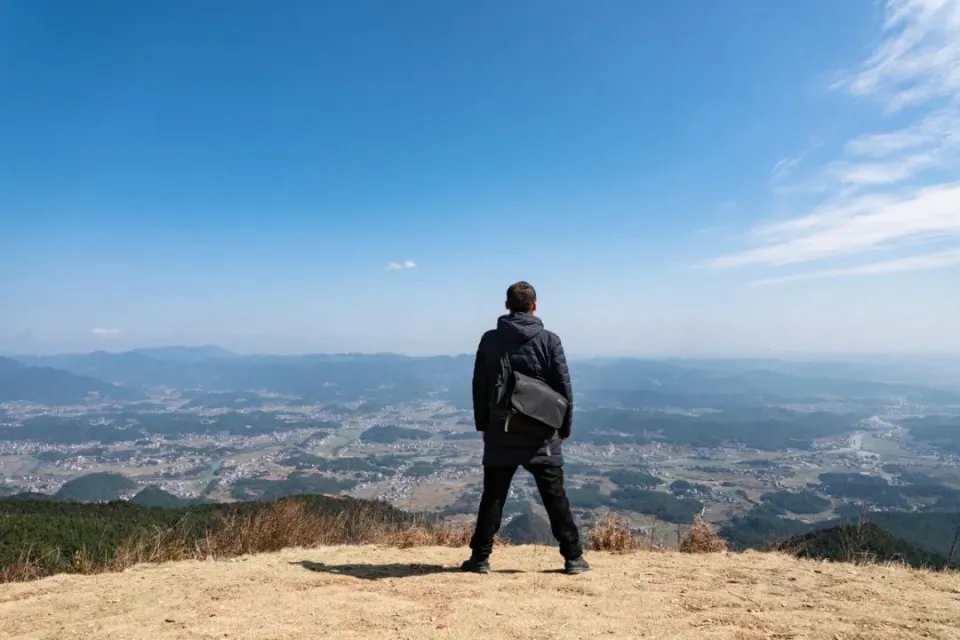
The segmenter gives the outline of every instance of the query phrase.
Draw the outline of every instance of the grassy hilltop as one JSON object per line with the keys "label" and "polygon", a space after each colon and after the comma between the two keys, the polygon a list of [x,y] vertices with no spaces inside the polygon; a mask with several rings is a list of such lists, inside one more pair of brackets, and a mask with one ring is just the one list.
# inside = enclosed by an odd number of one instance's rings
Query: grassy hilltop
{"label": "grassy hilltop", "polygon": [[63,575],[27,583],[0,585],[0,617],[5,637],[18,638],[305,638],[365,639],[370,638],[448,639],[489,638],[541,639],[642,638],[760,640],[792,638],[814,640],[899,640],[960,638],[960,574],[923,571],[897,565],[857,565],[800,560],[778,553],[710,554],[693,555],[675,552],[590,553],[595,570],[576,578],[555,573],[560,556],[549,547],[499,547],[494,554],[495,572],[487,577],[457,572],[463,549],[432,547],[403,549],[381,546],[345,546],[288,550],[219,562],[191,561],[136,567],[125,572],[94,576]]}
{"label": "grassy hilltop", "polygon": [[583,534],[594,571],[575,578],[559,575],[560,556],[552,546],[517,546],[509,541],[546,540],[545,524],[533,516],[508,524],[494,554],[494,574],[482,577],[458,572],[471,529],[413,516],[383,503],[330,496],[301,496],[270,502],[204,504],[165,509],[124,501],[90,504],[21,498],[0,500],[0,584],[0,613],[4,637],[21,638],[309,638],[477,638],[727,638],[741,640],[777,638],[869,639],[960,638],[960,573],[945,569],[946,558],[919,549],[872,523],[842,526],[789,538],[763,552],[730,553],[727,542],[700,520],[687,527],[678,551],[664,551],[614,517],[604,518]]}

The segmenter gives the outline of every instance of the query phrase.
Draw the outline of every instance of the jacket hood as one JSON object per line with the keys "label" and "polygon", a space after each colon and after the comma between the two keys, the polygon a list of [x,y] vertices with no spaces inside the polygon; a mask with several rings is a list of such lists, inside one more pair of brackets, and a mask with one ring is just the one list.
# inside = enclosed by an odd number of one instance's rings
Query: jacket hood
{"label": "jacket hood", "polygon": [[513,313],[508,315],[504,315],[498,318],[497,327],[498,335],[510,343],[522,343],[526,342],[540,333],[544,328],[543,322],[539,318],[523,313]]}

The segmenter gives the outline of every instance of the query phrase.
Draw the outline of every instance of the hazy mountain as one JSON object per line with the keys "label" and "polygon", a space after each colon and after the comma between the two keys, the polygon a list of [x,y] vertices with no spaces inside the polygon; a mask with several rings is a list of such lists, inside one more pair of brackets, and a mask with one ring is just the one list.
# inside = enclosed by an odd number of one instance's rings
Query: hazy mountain
{"label": "hazy mountain", "polygon": [[434,397],[460,396],[461,401],[468,401],[472,359],[465,356],[418,358],[387,354],[365,355],[344,354],[291,356],[234,356],[183,362],[149,356],[137,351],[114,353],[100,351],[95,353],[17,358],[24,363],[59,367],[76,374],[92,376],[115,383],[136,386],[161,386],[226,391],[263,390],[292,395],[319,402],[348,401],[362,398],[375,399],[385,405]]}
{"label": "hazy mountain", "polygon": [[665,360],[682,367],[707,370],[727,374],[748,372],[762,369],[791,376],[828,378],[947,387],[955,389],[960,387],[960,358],[950,357],[857,356],[842,360],[823,359],[701,358],[674,358]]}
{"label": "hazy mountain", "polygon": [[101,351],[84,354],[70,354],[34,357],[17,357],[20,361],[28,364],[55,367],[80,375],[89,376],[115,383],[132,386],[155,385],[164,385],[178,387],[195,386],[198,375],[194,366],[186,367],[181,363],[159,360],[134,352],[113,353]]}
{"label": "hazy mountain", "polygon": [[158,360],[189,363],[200,362],[208,360],[237,357],[235,353],[214,345],[192,347],[184,346],[174,346],[136,349],[131,352]]}
{"label": "hazy mountain", "polygon": [[732,398],[754,403],[759,400],[778,401],[795,401],[836,398],[872,400],[902,397],[923,402],[957,401],[960,397],[959,392],[914,384],[879,382],[874,380],[831,376],[838,371],[827,366],[820,369],[805,367],[790,373],[772,370],[769,366],[776,366],[777,361],[690,361],[701,366],[682,365],[675,361],[650,361],[625,359],[602,363],[584,362],[572,368],[576,376],[575,388],[602,401],[614,400],[625,405],[654,404],[658,394],[669,400],[683,402],[679,406],[690,405],[681,396],[701,395],[715,403],[699,406],[716,406],[718,400],[728,406]]}
{"label": "hazy mountain", "polygon": [[72,404],[82,402],[92,395],[113,400],[138,398],[139,394],[129,389],[110,384],[97,379],[54,368],[27,366],[9,358],[0,358],[0,401],[26,401],[52,405]]}
{"label": "hazy mountain", "polygon": [[[115,353],[106,352],[18,358],[26,364],[52,367],[118,384],[239,392],[261,390],[296,396],[315,402],[344,402],[363,399],[382,406],[437,397],[464,409],[471,406],[470,381],[474,356],[411,357],[393,354],[317,354],[294,356],[268,355],[238,355],[214,346],[198,347],[167,347]],[[672,360],[610,359],[575,361],[572,366],[574,388],[583,406],[711,408],[736,408],[755,404],[841,399],[874,402],[903,398],[914,402],[937,403],[960,402],[960,392],[928,386],[851,377],[858,367],[838,365],[755,360]]]}

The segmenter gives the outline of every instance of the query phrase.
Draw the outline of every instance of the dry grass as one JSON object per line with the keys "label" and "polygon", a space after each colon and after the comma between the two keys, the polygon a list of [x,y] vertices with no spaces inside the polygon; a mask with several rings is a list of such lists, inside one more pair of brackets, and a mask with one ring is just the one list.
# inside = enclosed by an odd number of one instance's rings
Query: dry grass
{"label": "dry grass", "polygon": [[600,519],[592,529],[588,531],[586,549],[593,551],[600,551],[620,554],[633,552],[643,548],[643,541],[632,533],[628,521],[613,514],[607,514]]}
{"label": "dry grass", "polygon": [[723,552],[728,550],[727,542],[717,534],[711,526],[699,516],[697,516],[689,532],[681,541],[679,545],[679,551],[686,553],[716,553]]}
{"label": "dry grass", "polygon": [[39,560],[28,550],[22,554],[18,560],[0,569],[0,584],[12,582],[22,582],[36,580],[44,577],[47,575],[42,568]]}
{"label": "dry grass", "polygon": [[555,573],[562,561],[557,551],[543,547],[503,546],[494,551],[492,575],[463,574],[457,570],[463,550],[430,546],[409,549],[367,545],[297,549],[219,561],[192,561],[137,566],[125,572],[90,576],[60,575],[29,583],[0,585],[0,637],[21,639],[240,638],[332,639],[405,638],[412,640],[492,638],[572,640],[578,638],[670,638],[674,640],[879,640],[960,639],[960,574],[922,571],[895,566],[866,566],[798,560],[779,553],[712,554],[694,555],[671,552],[620,554],[591,552],[588,557],[595,570],[574,578]]}
{"label": "dry grass", "polygon": [[[322,546],[375,544],[404,549],[419,547],[467,547],[472,533],[472,524],[456,526],[423,522],[401,524],[383,520],[382,512],[361,506],[335,515],[313,513],[305,502],[295,500],[280,500],[250,515],[227,515],[214,530],[209,530],[198,538],[185,521],[171,528],[144,532],[126,541],[110,556],[82,551],[77,552],[66,572],[81,574],[118,572],[140,564],[190,560],[224,559],[253,554],[274,552],[289,548],[313,548]],[[641,537],[633,535],[628,520],[608,513],[586,532],[586,550],[622,554],[655,549],[655,523],[649,536]],[[18,561],[0,570],[0,583],[31,581],[50,575],[42,559],[27,550]],[[680,550],[693,553],[724,551],[727,544],[699,517],[687,536],[680,543]],[[495,544],[502,546],[509,543],[498,537]]]}
{"label": "dry grass", "polygon": [[[453,527],[422,522],[411,525],[386,520],[376,506],[366,507],[361,505],[336,515],[312,512],[306,503],[294,499],[277,501],[250,515],[230,515],[223,518],[215,529],[208,530],[198,538],[185,521],[171,528],[143,532],[125,541],[111,554],[77,551],[65,573],[88,574],[117,572],[139,564],[191,560],[222,559],[299,547],[305,548],[334,545],[379,544],[404,548],[419,546],[463,547],[468,543],[472,530],[466,527]],[[28,548],[18,561],[0,570],[0,583],[31,581],[50,575],[43,558]]]}
{"label": "dry grass", "polygon": [[[0,569],[0,583],[32,581],[57,573],[92,574],[123,571],[135,565],[188,560],[224,559],[253,554],[274,552],[289,548],[311,548],[323,546],[376,544],[404,549],[429,546],[462,548],[468,546],[473,530],[472,523],[456,525],[423,521],[401,523],[384,519],[382,509],[361,504],[335,515],[313,512],[307,503],[293,498],[274,502],[249,515],[227,515],[215,527],[198,536],[186,519],[171,528],[143,531],[124,542],[113,552],[102,549],[77,551],[67,565],[46,563],[45,558],[28,548],[16,562]],[[641,540],[631,535],[627,522],[611,516],[601,520],[597,527],[587,533],[588,549],[626,552],[642,549]],[[494,545],[502,546],[510,543],[498,536]]]}
{"label": "dry grass", "polygon": [[371,637],[440,638],[519,638],[652,637],[756,640],[775,638],[865,640],[960,639],[960,573],[921,571],[889,564],[868,566],[798,560],[779,553],[721,554],[727,544],[699,517],[680,543],[681,551],[706,555],[665,552],[651,553],[653,537],[634,537],[626,520],[607,514],[585,535],[594,571],[572,578],[555,573],[562,560],[554,549],[499,545],[493,556],[494,574],[482,577],[457,571],[472,527],[388,522],[373,510],[356,510],[334,516],[310,511],[301,501],[279,501],[249,516],[229,516],[199,538],[184,525],[144,533],[128,541],[105,563],[82,551],[74,555],[70,572],[98,576],[60,575],[45,578],[40,563],[29,554],[0,573],[2,582],[33,580],[28,584],[0,584],[0,638],[367,638]]}
{"label": "dry grass", "polygon": [[383,542],[388,546],[392,546],[403,549],[416,547],[433,546],[459,548],[467,546],[473,533],[472,526],[454,526],[444,525],[428,527],[423,525],[413,525],[388,536]]}

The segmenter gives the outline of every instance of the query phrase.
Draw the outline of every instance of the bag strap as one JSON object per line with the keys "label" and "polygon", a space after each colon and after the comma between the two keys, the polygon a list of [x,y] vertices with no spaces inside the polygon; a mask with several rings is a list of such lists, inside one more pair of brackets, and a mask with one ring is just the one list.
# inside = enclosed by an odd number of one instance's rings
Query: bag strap
{"label": "bag strap", "polygon": [[508,385],[513,372],[508,349],[500,342],[500,350],[501,356],[500,358],[501,374],[504,386]]}
{"label": "bag strap", "polygon": [[510,362],[509,350],[503,344],[502,339],[500,345],[501,359],[500,357],[503,397],[500,399],[503,404],[502,409],[506,410],[506,417],[503,428],[505,432],[509,432],[510,421],[513,415],[514,411],[511,405],[512,381],[512,366]]}

